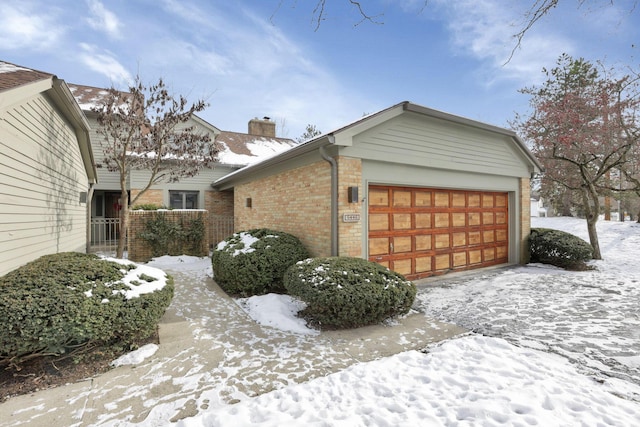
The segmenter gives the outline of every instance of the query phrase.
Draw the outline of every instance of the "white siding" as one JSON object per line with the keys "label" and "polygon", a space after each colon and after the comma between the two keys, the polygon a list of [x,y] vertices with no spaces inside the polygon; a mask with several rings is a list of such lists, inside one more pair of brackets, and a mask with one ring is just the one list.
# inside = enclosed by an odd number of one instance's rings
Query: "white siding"
{"label": "white siding", "polygon": [[46,254],[68,251],[84,251],[86,242],[86,205],[79,202],[80,192],[88,191],[88,179],[84,168],[75,133],[45,96],[40,95],[0,113],[0,275]]}

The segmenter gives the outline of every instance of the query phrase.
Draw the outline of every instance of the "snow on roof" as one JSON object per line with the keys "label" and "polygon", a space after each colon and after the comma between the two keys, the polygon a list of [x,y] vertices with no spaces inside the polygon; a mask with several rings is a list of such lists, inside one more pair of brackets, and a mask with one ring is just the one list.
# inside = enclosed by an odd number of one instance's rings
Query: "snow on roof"
{"label": "snow on roof", "polygon": [[32,70],[27,68],[20,67],[13,64],[0,61],[0,73],[7,73],[21,71],[26,71],[30,72],[34,70]]}
{"label": "snow on roof", "polygon": [[[108,89],[68,83],[68,87],[83,111],[92,111],[94,108],[101,107],[109,94]],[[127,94],[127,92],[122,92],[123,94]]]}
{"label": "snow on roof", "polygon": [[216,138],[216,142],[220,147],[220,151],[218,155],[218,162],[227,165],[250,165],[274,156],[290,149],[296,145],[295,141],[284,138],[275,138],[245,134],[224,131]]}
{"label": "snow on roof", "polygon": [[23,67],[4,61],[0,61],[0,91],[7,89],[11,89],[41,80],[50,79],[55,75],[48,73]]}

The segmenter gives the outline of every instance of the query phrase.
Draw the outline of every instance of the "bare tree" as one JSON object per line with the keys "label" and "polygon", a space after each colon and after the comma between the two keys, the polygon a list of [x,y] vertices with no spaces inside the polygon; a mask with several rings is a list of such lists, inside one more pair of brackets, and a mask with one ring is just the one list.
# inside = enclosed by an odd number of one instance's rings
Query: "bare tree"
{"label": "bare tree", "polygon": [[[170,95],[162,79],[156,84],[145,86],[138,75],[127,93],[110,88],[103,104],[93,109],[98,115],[97,119],[100,126],[97,131],[102,137],[101,142],[105,156],[103,162],[108,169],[119,173],[121,195],[120,226],[120,235],[117,251],[117,257],[123,257],[129,219],[129,208],[153,185],[164,181],[175,182],[182,178],[194,176],[204,167],[211,166],[216,158],[218,150],[207,134],[197,134],[193,127],[184,125],[195,113],[201,111],[207,106],[201,99],[188,107],[186,97]],[[143,170],[148,172],[148,180],[135,196],[130,200],[127,185],[132,170]]]}
{"label": "bare tree", "polygon": [[[560,0],[531,0],[531,5],[523,15],[524,20],[519,29],[513,36],[516,42],[507,61],[509,62],[521,44],[526,35],[535,25],[539,21],[544,17],[552,13],[555,8],[559,5]],[[360,16],[360,20],[353,26],[357,26],[365,22],[380,24],[384,23],[381,19],[384,15],[383,13],[371,14],[367,9],[360,1],[351,0],[347,0]],[[314,8],[312,12],[312,20],[316,32],[326,19],[327,13],[327,0],[316,0]],[[577,4],[577,8],[581,8],[587,3],[596,5],[611,6],[615,4],[614,0],[593,0],[588,2],[587,0],[574,0]],[[271,17],[272,20],[285,3],[291,3],[295,8],[297,5],[297,0],[279,0],[277,7]],[[633,1],[629,9],[630,14],[634,12],[637,6],[637,1]],[[423,5],[420,14],[428,7],[429,0],[423,0]]]}

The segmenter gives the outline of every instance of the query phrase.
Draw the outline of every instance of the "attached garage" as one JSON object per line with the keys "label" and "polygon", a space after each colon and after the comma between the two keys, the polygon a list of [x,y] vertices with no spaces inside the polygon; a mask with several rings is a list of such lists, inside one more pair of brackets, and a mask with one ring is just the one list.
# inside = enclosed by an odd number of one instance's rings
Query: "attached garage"
{"label": "attached garage", "polygon": [[259,227],[279,229],[298,236],[315,256],[357,256],[377,262],[412,279],[418,279],[447,272],[526,262],[528,258],[525,241],[530,229],[529,190],[530,178],[542,168],[516,134],[509,130],[430,109],[408,102],[403,102],[300,145],[280,155],[230,174],[212,184],[217,190],[234,190],[234,216],[236,231]]}

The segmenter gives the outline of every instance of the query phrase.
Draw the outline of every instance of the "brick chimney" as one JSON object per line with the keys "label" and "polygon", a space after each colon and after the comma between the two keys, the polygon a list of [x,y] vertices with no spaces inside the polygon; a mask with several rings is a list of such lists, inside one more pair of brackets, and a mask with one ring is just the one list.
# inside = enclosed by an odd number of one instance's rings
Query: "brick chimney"
{"label": "brick chimney", "polygon": [[269,117],[263,117],[263,119],[254,118],[249,121],[248,126],[248,134],[253,135],[276,138],[276,126],[275,122],[271,121]]}

